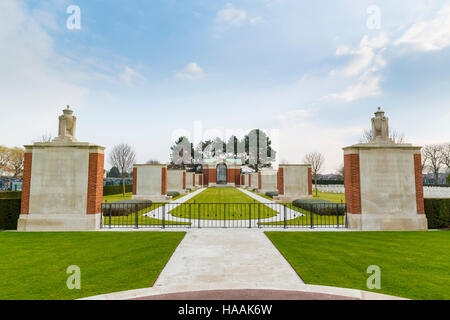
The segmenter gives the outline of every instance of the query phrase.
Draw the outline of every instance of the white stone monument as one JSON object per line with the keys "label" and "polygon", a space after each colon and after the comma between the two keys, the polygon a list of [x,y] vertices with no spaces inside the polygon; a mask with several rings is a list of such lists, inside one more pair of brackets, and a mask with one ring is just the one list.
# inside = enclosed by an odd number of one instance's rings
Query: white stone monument
{"label": "white stone monument", "polygon": [[196,187],[196,183],[195,179],[196,175],[194,172],[186,172],[186,188],[189,189],[194,190]]}
{"label": "white stone monument", "polygon": [[363,230],[427,230],[427,221],[424,211],[421,157],[421,147],[408,144],[397,144],[389,136],[389,130],[388,119],[379,108],[372,120],[372,137],[370,142],[358,144],[344,148],[345,191],[348,215],[348,224],[350,229]]}
{"label": "white stone monument", "polygon": [[260,183],[258,192],[265,194],[267,192],[276,192],[278,191],[277,184],[277,170],[269,169],[258,171]]}
{"label": "white stone monument", "polygon": [[132,200],[147,200],[155,202],[167,202],[172,198],[167,196],[167,166],[158,164],[135,164],[133,170],[133,193]]}
{"label": "white stone monument", "polygon": [[168,170],[167,177],[167,191],[172,192],[178,192],[181,194],[186,193],[186,171],[184,170]]}
{"label": "white stone monument", "polygon": [[275,200],[285,202],[291,202],[297,199],[303,199],[312,198],[312,168],[310,164],[280,164],[279,167],[277,177],[277,187],[279,196],[274,198]]}
{"label": "white stone monument", "polygon": [[76,131],[76,119],[73,115],[73,111],[67,107],[59,119],[59,135],[50,143],[37,143],[25,146],[25,152],[22,195],[21,215],[18,221],[18,231],[84,231],[97,230],[100,225],[103,191],[104,147],[88,143],[77,142],[75,135]]}

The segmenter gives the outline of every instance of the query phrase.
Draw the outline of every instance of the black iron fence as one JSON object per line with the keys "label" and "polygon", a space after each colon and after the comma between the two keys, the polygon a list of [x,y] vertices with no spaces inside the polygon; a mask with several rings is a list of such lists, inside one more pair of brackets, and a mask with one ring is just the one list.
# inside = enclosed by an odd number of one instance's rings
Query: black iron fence
{"label": "black iron fence", "polygon": [[154,203],[140,201],[135,203],[131,202],[123,203],[102,203],[102,211],[101,228],[225,228],[347,228],[347,212],[345,204],[325,203],[315,204],[299,207],[289,203],[184,203],[180,204],[174,203]]}

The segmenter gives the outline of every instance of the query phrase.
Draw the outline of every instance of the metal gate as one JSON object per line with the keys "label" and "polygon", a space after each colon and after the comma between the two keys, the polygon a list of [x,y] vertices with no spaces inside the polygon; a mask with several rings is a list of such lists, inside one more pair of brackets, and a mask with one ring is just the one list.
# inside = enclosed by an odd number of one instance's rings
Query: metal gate
{"label": "metal gate", "polygon": [[345,204],[324,203],[303,205],[301,208],[290,203],[184,203],[180,204],[174,203],[129,202],[125,203],[102,203],[102,211],[101,228],[113,229],[118,228],[227,228],[347,228],[347,212]]}
{"label": "metal gate", "polygon": [[227,166],[224,164],[219,164],[217,167],[217,184],[226,184],[227,182]]}

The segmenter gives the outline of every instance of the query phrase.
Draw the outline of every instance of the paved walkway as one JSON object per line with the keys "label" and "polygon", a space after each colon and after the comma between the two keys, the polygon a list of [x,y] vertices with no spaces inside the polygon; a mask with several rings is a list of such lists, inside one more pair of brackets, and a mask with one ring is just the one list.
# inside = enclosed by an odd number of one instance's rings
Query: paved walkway
{"label": "paved walkway", "polygon": [[[103,299],[119,300],[126,299],[224,299],[243,298],[244,294],[255,299],[273,299],[277,297],[281,299],[338,299],[343,298],[370,299],[389,299],[393,297],[357,290],[318,286],[306,285],[261,230],[246,230],[234,229],[226,230],[194,229],[188,232],[163,270],[152,288],[141,289],[102,295],[89,298],[94,300]],[[211,291],[209,296],[205,291]]]}

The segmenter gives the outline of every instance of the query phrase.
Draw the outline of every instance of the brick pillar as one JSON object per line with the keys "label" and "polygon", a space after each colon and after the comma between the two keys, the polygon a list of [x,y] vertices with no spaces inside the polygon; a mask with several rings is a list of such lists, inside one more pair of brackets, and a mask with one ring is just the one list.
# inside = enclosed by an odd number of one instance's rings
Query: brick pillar
{"label": "brick pillar", "polygon": [[184,170],[183,175],[183,181],[182,188],[183,190],[186,189],[186,173]]}
{"label": "brick pillar", "polygon": [[101,212],[101,205],[103,197],[103,185],[104,163],[104,153],[90,153],[89,156],[88,186],[87,201],[87,214],[97,214]]}
{"label": "brick pillar", "polygon": [[195,187],[196,186],[196,182],[195,179],[196,175],[194,171],[193,176],[193,186]]}
{"label": "brick pillar", "polygon": [[278,194],[280,195],[284,195],[284,168],[279,168],[277,174],[277,184]]}
{"label": "brick pillar", "polygon": [[137,168],[133,168],[133,179],[132,194],[135,195],[137,194]]}
{"label": "brick pillar", "polygon": [[32,154],[33,153],[29,152],[24,154],[24,159],[23,180],[22,188],[21,209],[21,214],[29,214],[29,207],[30,193],[31,181],[32,159]]}
{"label": "brick pillar", "polygon": [[312,182],[312,168],[308,168],[308,194],[311,195],[312,195],[313,191]]}
{"label": "brick pillar", "polygon": [[241,185],[245,185],[245,175],[241,175]]}
{"label": "brick pillar", "polygon": [[261,177],[261,173],[259,170],[258,175],[258,189],[262,189],[262,182]]}
{"label": "brick pillar", "polygon": [[414,154],[414,159],[415,179],[416,197],[417,213],[420,214],[425,214],[424,204],[423,183],[422,163],[421,154]]}
{"label": "brick pillar", "polygon": [[361,203],[360,178],[360,171],[359,154],[345,154],[344,157],[344,169],[345,191],[345,195],[347,206],[348,212],[352,214],[362,214]]}
{"label": "brick pillar", "polygon": [[167,167],[163,167],[162,169],[161,182],[161,195],[167,195]]}

